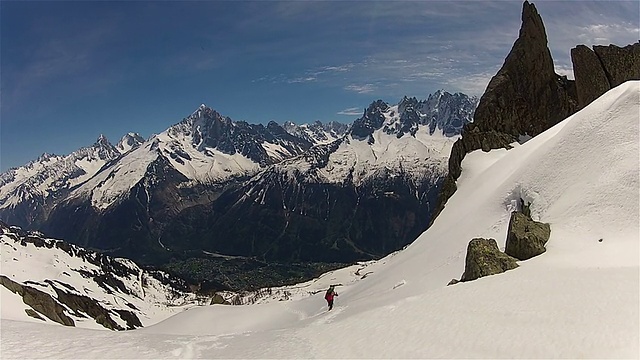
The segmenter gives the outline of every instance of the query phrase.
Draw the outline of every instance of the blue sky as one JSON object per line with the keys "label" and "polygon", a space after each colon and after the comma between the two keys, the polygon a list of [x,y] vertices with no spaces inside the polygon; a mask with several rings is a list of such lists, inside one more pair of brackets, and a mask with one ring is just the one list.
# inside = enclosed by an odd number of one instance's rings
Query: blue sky
{"label": "blue sky", "polygon": [[[438,89],[480,96],[491,76],[499,69],[518,34],[522,1],[381,1],[318,1],[260,2],[238,1],[124,1],[22,2],[0,1],[0,171],[27,163],[44,152],[64,154],[93,143],[102,133],[114,144],[127,132],[137,132],[146,138],[181,120],[203,103],[236,120],[254,123],[330,121],[353,122],[367,105],[378,98],[395,104],[403,95],[425,98]],[[558,74],[571,74],[570,49],[578,44],[629,44],[639,40],[640,1],[536,1],[536,6],[544,19]]]}

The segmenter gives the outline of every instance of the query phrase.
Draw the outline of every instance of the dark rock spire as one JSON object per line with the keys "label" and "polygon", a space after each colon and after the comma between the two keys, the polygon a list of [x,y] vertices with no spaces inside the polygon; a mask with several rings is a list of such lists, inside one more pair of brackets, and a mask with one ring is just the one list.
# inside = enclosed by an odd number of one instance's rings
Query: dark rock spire
{"label": "dark rock spire", "polygon": [[432,222],[442,210],[447,200],[456,190],[456,179],[461,175],[461,163],[467,153],[479,149],[486,151],[498,148],[509,148],[511,143],[525,135],[536,136],[566,118],[577,110],[577,96],[574,82],[555,73],[552,57],[547,45],[547,37],[542,19],[534,5],[525,0],[522,11],[522,25],[518,37],[506,58],[502,67],[490,81],[475,110],[473,123],[464,126],[462,138],[454,143],[449,160],[449,172],[443,184]]}
{"label": "dark rock spire", "polygon": [[534,5],[525,0],[523,5],[522,24],[519,37],[515,42],[502,67],[489,83],[475,113],[473,126],[484,132],[493,130],[516,136],[524,135],[535,136],[572,114],[577,109],[577,101],[573,82],[555,73],[552,57],[547,45],[547,38],[543,22]]}

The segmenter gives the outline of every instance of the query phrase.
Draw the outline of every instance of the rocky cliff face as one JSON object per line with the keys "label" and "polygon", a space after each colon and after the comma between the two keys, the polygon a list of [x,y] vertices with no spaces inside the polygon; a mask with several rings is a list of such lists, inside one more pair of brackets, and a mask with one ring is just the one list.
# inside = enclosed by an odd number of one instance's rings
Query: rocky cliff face
{"label": "rocky cliff face", "polygon": [[579,108],[583,108],[608,90],[619,85],[624,82],[630,80],[640,80],[640,42],[623,47],[619,47],[615,45],[603,46],[594,46],[593,50],[584,45],[579,45],[571,50],[571,55],[577,91],[577,95]]}
{"label": "rocky cliff face", "polygon": [[525,1],[523,6],[522,21],[519,37],[515,42],[502,67],[489,83],[481,98],[475,113],[473,125],[469,125],[469,131],[477,127],[481,132],[493,130],[518,137],[522,135],[534,136],[554,125],[576,111],[575,89],[573,82],[556,74],[554,70],[553,60],[547,45],[547,38],[543,22],[534,5]]}
{"label": "rocky cliff face", "polygon": [[497,148],[509,148],[509,144],[524,137],[533,137],[546,130],[576,111],[577,107],[577,96],[574,82],[555,73],[552,59],[547,44],[547,38],[543,22],[534,5],[525,0],[523,5],[522,24],[518,38],[515,42],[502,67],[490,81],[475,110],[473,123],[465,125],[461,138],[454,144],[449,161],[449,173],[444,182],[435,213],[436,217],[443,208],[447,200],[455,191],[455,180],[459,177],[461,170],[460,165],[466,153],[479,149],[486,151]]}

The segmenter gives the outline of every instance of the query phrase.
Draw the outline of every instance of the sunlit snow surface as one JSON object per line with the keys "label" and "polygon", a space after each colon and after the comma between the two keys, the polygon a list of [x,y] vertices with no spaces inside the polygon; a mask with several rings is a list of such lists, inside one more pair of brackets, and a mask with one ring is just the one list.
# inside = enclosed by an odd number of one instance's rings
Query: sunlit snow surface
{"label": "sunlit snow surface", "polygon": [[[328,274],[299,292],[288,301],[276,301],[250,306],[211,306],[192,308],[148,328],[120,333],[2,320],[2,358],[431,358],[435,357],[456,358],[610,358],[639,356],[639,163],[640,81],[622,84],[550,130],[509,151],[473,152],[464,159],[458,189],[432,227],[404,250],[365,267],[366,278],[354,277],[356,267]],[[503,248],[512,203],[520,197],[532,202],[532,217],[551,224],[552,233],[545,254],[520,263],[517,269],[467,283],[445,286],[463,273],[466,245],[472,237],[494,237]],[[321,292],[309,295],[331,283],[341,283],[335,309],[328,313]],[[18,303],[2,294],[2,306],[17,307],[9,311],[23,312]]]}

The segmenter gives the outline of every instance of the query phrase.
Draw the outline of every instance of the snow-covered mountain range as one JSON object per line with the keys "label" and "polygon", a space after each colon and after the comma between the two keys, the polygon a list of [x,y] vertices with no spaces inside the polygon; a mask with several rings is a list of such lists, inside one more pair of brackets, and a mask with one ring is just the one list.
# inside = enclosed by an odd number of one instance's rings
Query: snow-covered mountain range
{"label": "snow-covered mountain range", "polygon": [[[254,297],[255,306],[212,305],[192,308],[148,327],[122,333],[47,326],[25,314],[25,306],[16,295],[3,288],[2,300],[3,358],[23,358],[25,353],[32,357],[76,358],[79,354],[87,358],[545,358],[636,358],[640,355],[639,296],[640,246],[638,161],[640,97],[640,81],[629,81],[609,91],[586,107],[523,144],[513,143],[513,149],[475,150],[464,158],[457,189],[431,227],[406,248],[379,260],[330,272],[312,281],[278,289],[265,289]],[[529,203],[532,219],[551,224],[551,234],[544,254],[519,263],[520,267],[500,274],[447,286],[451,278],[459,278],[465,269],[465,251],[471,238],[495,238],[499,248],[504,249],[507,230],[514,203],[521,199]],[[340,284],[334,309],[328,312],[322,295],[329,284]],[[5,319],[5,311],[16,316]]]}
{"label": "snow-covered mountain range", "polygon": [[[446,173],[446,164],[451,144],[457,139],[464,124],[471,121],[478,99],[439,90],[425,100],[404,97],[396,106],[379,100],[372,103],[352,125],[319,122],[303,125],[270,123],[266,125],[234,121],[203,105],[180,122],[144,141],[136,134],[128,134],[114,147],[101,137],[94,146],[63,157],[46,157],[3,174],[0,189],[0,219],[30,229],[37,229],[78,244],[153,263],[173,250],[198,250],[284,261],[349,261],[379,257],[405,245],[426,228],[439,181]],[[409,223],[408,231],[399,230],[401,224]],[[392,211],[382,217],[381,208]],[[392,227],[393,232],[377,231]]]}
{"label": "snow-covered mountain range", "polygon": [[322,144],[327,144],[339,139],[346,134],[349,127],[347,124],[340,123],[333,121],[324,124],[319,121],[309,124],[298,125],[292,122],[288,121],[283,124],[283,128],[289,133],[300,138],[305,139],[315,145]]}

